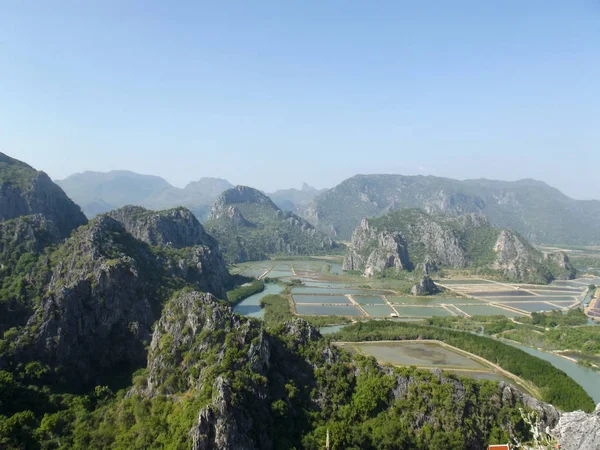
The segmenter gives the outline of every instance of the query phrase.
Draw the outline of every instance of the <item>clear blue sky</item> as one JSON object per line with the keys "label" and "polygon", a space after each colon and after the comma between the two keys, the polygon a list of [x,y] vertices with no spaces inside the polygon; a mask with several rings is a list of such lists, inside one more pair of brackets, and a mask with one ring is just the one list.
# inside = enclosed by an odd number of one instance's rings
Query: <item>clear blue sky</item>
{"label": "clear blue sky", "polygon": [[422,173],[460,178],[541,179],[577,198],[600,198],[600,2],[595,0],[385,1],[253,1],[210,2],[190,1],[16,1],[0,1],[0,151],[26,161],[57,179],[84,170],[127,169],[161,176],[179,186],[203,176],[218,176],[267,190],[296,186],[305,181],[318,187],[329,187],[356,173]]}

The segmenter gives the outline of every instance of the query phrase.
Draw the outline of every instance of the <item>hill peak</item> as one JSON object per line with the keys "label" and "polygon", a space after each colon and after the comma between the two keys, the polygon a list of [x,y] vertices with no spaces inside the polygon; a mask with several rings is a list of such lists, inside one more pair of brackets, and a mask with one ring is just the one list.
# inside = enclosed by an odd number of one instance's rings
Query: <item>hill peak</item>
{"label": "hill peak", "polygon": [[257,189],[241,185],[236,186],[227,190],[220,195],[217,200],[214,207],[219,209],[224,206],[228,206],[238,204],[258,204],[268,206],[275,210],[279,210],[279,209],[268,196]]}

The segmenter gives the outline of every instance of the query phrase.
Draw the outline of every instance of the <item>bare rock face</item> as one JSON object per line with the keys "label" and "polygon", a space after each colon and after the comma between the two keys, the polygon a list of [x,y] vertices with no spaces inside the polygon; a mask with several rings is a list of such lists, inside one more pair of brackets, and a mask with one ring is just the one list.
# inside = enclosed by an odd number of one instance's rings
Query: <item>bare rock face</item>
{"label": "bare rock face", "polygon": [[[169,394],[178,389],[198,386],[199,379],[193,377],[191,373],[201,373],[202,360],[191,358],[184,360],[183,353],[203,354],[216,344],[224,345],[226,335],[233,332],[240,332],[244,339],[235,343],[242,346],[251,344],[251,339],[257,336],[262,337],[256,324],[232,314],[230,306],[220,302],[213,295],[193,292],[181,292],[168,302],[154,330],[148,358],[148,380],[145,394],[151,396],[158,393]],[[258,349],[255,345],[249,353],[251,359],[258,354],[268,361],[269,355],[268,349]],[[176,370],[184,375],[177,385],[168,384],[167,380]],[[197,337],[203,332],[207,338],[197,342]],[[223,332],[217,337],[216,332]]]}
{"label": "bare rock face", "polygon": [[226,190],[219,196],[212,209],[211,215],[210,219],[216,219],[222,216],[227,210],[229,205],[242,204],[249,204],[262,205],[274,210],[275,211],[279,209],[268,196],[257,190],[246,186],[237,185],[236,187]]}
{"label": "bare rock face", "polygon": [[562,414],[555,428],[551,430],[551,434],[557,438],[560,444],[560,448],[564,450],[600,450],[600,403],[594,412],[590,414],[580,411],[566,413]]}
{"label": "bare rock face", "polygon": [[26,216],[38,214],[53,222],[61,237],[67,238],[73,230],[87,222],[86,218],[79,207],[43,172],[39,172],[24,163],[0,153],[0,221],[8,220],[22,216]]}
{"label": "bare rock face", "polygon": [[264,435],[259,448],[249,436],[254,424],[251,416],[241,414],[232,406],[234,394],[231,386],[227,379],[221,376],[214,382],[213,389],[215,395],[212,405],[200,411],[197,426],[192,429],[190,433],[193,441],[192,450],[210,450],[214,449],[233,450],[253,450],[258,448],[267,449],[272,448],[272,444],[268,435]]}
{"label": "bare rock face", "polygon": [[38,254],[42,252],[48,245],[59,243],[62,239],[60,233],[53,222],[45,218],[43,215],[36,214],[31,216],[24,216],[4,222],[0,222],[0,260],[5,261],[9,253],[16,253],[21,254],[25,253]]}
{"label": "bare rock face", "polygon": [[536,250],[516,233],[509,230],[501,230],[494,247],[494,251],[496,254],[496,259],[492,267],[497,270],[502,271],[507,278],[519,280],[527,279],[533,275],[542,272],[541,276],[548,282],[553,279],[552,275],[547,268],[541,268],[541,254]]}
{"label": "bare rock face", "polygon": [[226,294],[222,284],[229,276],[225,262],[218,247],[217,241],[208,234],[190,210],[182,207],[157,212],[134,206],[127,206],[106,214],[117,221],[135,238],[154,246],[181,249],[185,249],[184,257],[180,258],[170,272],[175,276],[187,277],[191,270],[195,271],[198,288],[225,299]]}
{"label": "bare rock face", "polygon": [[406,217],[393,217],[400,222],[398,226],[378,219],[363,219],[353,234],[350,248],[343,265],[343,270],[362,270],[365,276],[372,276],[382,273],[385,269],[392,268],[399,270],[412,270],[416,264],[428,263],[430,269],[440,264],[459,268],[467,266],[467,258],[458,238],[452,231],[450,227],[433,220],[425,213],[412,210]]}
{"label": "bare rock face", "polygon": [[440,291],[438,287],[429,276],[424,276],[426,277],[421,278],[418,283],[411,288],[411,294],[415,296],[420,296],[436,294]]}
{"label": "bare rock face", "polygon": [[570,262],[568,257],[566,253],[558,251],[559,252],[544,253],[544,261],[551,267],[553,276],[557,279],[574,279],[576,276],[576,270]]}
{"label": "bare rock face", "polygon": [[288,211],[283,211],[272,202],[270,198],[258,190],[244,186],[238,186],[222,193],[214,204],[210,218],[205,224],[210,233],[214,235],[219,242],[221,250],[228,262],[239,262],[262,259],[274,254],[299,255],[323,254],[338,246],[330,237],[318,231],[306,220]]}
{"label": "bare rock face", "polygon": [[200,223],[189,209],[181,207],[163,211],[153,211],[137,206],[126,206],[107,214],[111,217],[121,223],[126,230],[135,238],[154,246],[180,248],[202,245],[213,248],[217,246],[216,242],[204,229]]}
{"label": "bare rock face", "polygon": [[51,254],[48,261],[49,280],[38,307],[28,321],[19,342],[19,360],[39,360],[59,369],[65,379],[77,383],[102,383],[102,374],[143,366],[146,359],[146,347],[152,337],[152,327],[170,290],[185,286],[207,288],[218,295],[225,295],[224,282],[219,271],[214,272],[210,265],[214,262],[210,249],[200,246],[165,254],[158,252],[130,235],[119,222],[105,215],[100,216],[81,228]]}
{"label": "bare rock face", "polygon": [[483,215],[472,213],[457,217],[450,216],[430,215],[420,209],[395,210],[384,216],[363,220],[353,233],[351,244],[343,265],[343,270],[361,270],[366,277],[382,274],[386,269],[393,268],[398,271],[419,268],[427,275],[441,267],[457,269],[469,267],[493,270],[507,279],[526,282],[546,283],[556,278],[571,278],[576,274],[565,255],[544,255],[516,233],[510,230],[499,230],[492,227]]}
{"label": "bare rock face", "polygon": [[368,219],[363,219],[360,225],[354,232],[350,249],[344,259],[343,266],[343,270],[362,270],[366,276],[370,276],[382,272],[386,269],[391,267],[399,270],[403,270],[410,267],[410,262],[408,254],[406,241],[400,233],[391,233],[379,230],[370,226]]}

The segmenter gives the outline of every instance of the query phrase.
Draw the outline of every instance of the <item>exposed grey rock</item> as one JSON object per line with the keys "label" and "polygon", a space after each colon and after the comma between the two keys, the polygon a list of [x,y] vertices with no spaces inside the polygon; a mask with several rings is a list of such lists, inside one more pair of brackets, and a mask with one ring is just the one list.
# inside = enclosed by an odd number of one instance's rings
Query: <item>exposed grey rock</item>
{"label": "exposed grey rock", "polygon": [[24,163],[0,153],[0,221],[7,220],[19,217],[39,214],[54,223],[62,238],[68,237],[73,230],[88,222],[78,206],[69,199],[59,186],[54,183],[44,172],[39,172]]}
{"label": "exposed grey rock", "polygon": [[246,186],[239,186],[224,192],[216,201],[206,225],[209,232],[216,237],[228,262],[239,262],[250,260],[263,259],[273,254],[302,255],[324,253],[337,246],[330,237],[318,231],[306,220],[290,212],[281,210],[262,192]]}
{"label": "exposed grey rock", "polygon": [[249,436],[254,424],[252,417],[237,410],[232,404],[233,395],[231,386],[225,378],[220,375],[214,383],[213,390],[216,394],[212,403],[209,407],[204,408],[200,411],[197,425],[190,432],[193,440],[192,449],[197,450],[210,450],[214,449],[237,450],[271,449],[272,445],[270,437],[264,434],[258,446]]}
{"label": "exposed grey rock", "polygon": [[132,237],[119,222],[107,216],[100,216],[81,228],[49,257],[49,280],[38,307],[30,318],[18,342],[18,358],[22,360],[38,360],[62,369],[65,378],[77,383],[101,382],[102,375],[111,371],[143,366],[146,359],[145,346],[150,342],[152,326],[157,319],[165,294],[179,284],[191,286],[225,296],[223,273],[228,275],[220,256],[215,259],[209,248],[201,246],[191,247],[169,256],[154,252],[148,245]]}
{"label": "exposed grey rock", "polygon": [[583,245],[600,244],[600,201],[585,201],[571,199],[543,182],[527,179],[510,182],[480,179],[474,180],[456,180],[439,177],[371,174],[353,176],[318,196],[308,205],[304,206],[301,214],[320,230],[342,240],[349,239],[363,217],[376,217],[397,209],[420,208],[431,214],[462,215],[473,213],[484,213],[489,219],[494,227],[514,229],[528,240],[538,243],[578,244]]}
{"label": "exposed grey rock", "polygon": [[213,207],[210,218],[215,219],[221,217],[224,213],[225,215],[229,205],[240,204],[255,204],[267,206],[275,211],[280,209],[274,204],[270,198],[258,190],[245,186],[238,185],[223,192],[216,201]]}
{"label": "exposed grey rock", "polygon": [[539,413],[540,425],[544,428],[552,428],[558,423],[561,413],[553,406],[543,402],[529,395],[522,392],[509,384],[502,381],[498,384],[501,390],[502,399],[502,404],[508,406],[515,407],[517,402],[521,402],[528,408]]}
{"label": "exposed grey rock", "polygon": [[411,288],[411,294],[417,296],[430,295],[438,293],[440,291],[438,287],[429,276],[424,276],[426,277],[421,278],[418,283]]}
{"label": "exposed grey rock", "polygon": [[[160,268],[152,254],[143,252],[143,247],[125,248],[119,238],[127,235],[121,225],[108,217],[104,217],[79,230],[65,245],[60,261],[53,270],[50,282],[38,308],[28,322],[27,331],[33,341],[33,346],[28,345],[29,338],[20,339],[23,353],[35,359],[68,369],[66,377],[74,377],[79,382],[86,382],[119,365],[141,366],[145,359],[144,342],[149,342],[151,326],[156,318],[151,305],[157,301],[154,290],[158,287],[149,281],[148,266],[159,272]],[[109,258],[105,252],[110,248],[113,253]]]}
{"label": "exposed grey rock", "polygon": [[576,276],[576,270],[570,262],[568,257],[566,253],[559,251],[558,252],[544,253],[544,259],[554,270],[552,271],[553,275],[556,279],[574,279]]}
{"label": "exposed grey rock", "polygon": [[565,256],[545,256],[515,232],[508,230],[497,230],[490,226],[486,218],[478,214],[469,214],[459,217],[432,215],[420,210],[410,209],[391,212],[384,216],[363,220],[353,233],[351,244],[343,264],[343,270],[361,270],[367,276],[380,275],[387,269],[392,268],[398,271],[420,269],[427,275],[441,267],[457,269],[469,267],[492,269],[510,280],[546,283],[558,277],[572,277],[575,272]]}
{"label": "exposed grey rock", "polygon": [[[363,270],[366,276],[371,276],[375,274],[383,272],[386,268],[395,268],[398,270],[403,270],[410,267],[410,262],[408,254],[406,241],[400,233],[396,232],[379,231],[378,229],[370,226],[368,219],[363,219],[360,225],[354,232],[351,246],[343,262],[343,270]],[[364,248],[373,249],[370,253]]]}
{"label": "exposed grey rock", "polygon": [[229,274],[216,240],[208,234],[190,210],[182,207],[156,212],[133,206],[127,206],[106,214],[121,223],[126,230],[137,239],[152,245],[162,247],[170,247],[178,249],[186,248],[185,257],[177,261],[177,267],[173,268],[172,275],[185,277],[189,270],[193,268],[199,273],[201,282],[198,287],[217,295],[221,298],[225,298],[226,294],[223,285]]}
{"label": "exposed grey rock", "polygon": [[30,216],[24,216],[4,222],[0,222],[0,259],[4,261],[3,255],[15,252],[22,254],[24,253],[39,254],[49,245],[58,243],[62,240],[61,235],[53,222],[47,219],[43,215],[38,214]]}
{"label": "exposed grey rock", "polygon": [[162,247],[184,248],[199,245],[216,248],[217,244],[216,240],[206,232],[200,223],[189,209],[181,207],[163,211],[151,211],[138,206],[126,206],[107,214],[112,218],[120,222],[127,231],[136,238],[151,245]]}
{"label": "exposed grey rock", "polygon": [[562,414],[555,428],[551,430],[551,434],[557,438],[560,444],[560,448],[564,450],[600,450],[600,403],[594,412],[590,414],[580,411],[571,412]]}
{"label": "exposed grey rock", "polygon": [[[256,329],[256,325],[233,314],[230,306],[219,302],[212,295],[196,292],[181,292],[169,301],[155,327],[148,357],[148,379],[145,395],[152,396],[158,393],[171,393],[176,389],[181,389],[182,385],[174,386],[169,385],[165,382],[176,370],[180,371],[186,378],[185,382],[187,387],[197,386],[201,381],[201,377],[194,379],[190,374],[192,368],[202,362],[194,359],[183,360],[183,352],[191,352],[198,354],[208,351],[215,343],[213,339],[196,342],[196,337],[203,332],[207,336],[218,331],[224,331],[219,343],[224,344],[225,335],[235,330],[242,331],[244,336],[250,337],[250,329]],[[262,346],[260,342],[250,347],[249,356],[255,368],[260,369],[264,363],[268,368],[269,349]],[[168,345],[171,351],[165,351],[163,339],[168,339]],[[250,344],[250,342],[239,342],[238,345]]]}

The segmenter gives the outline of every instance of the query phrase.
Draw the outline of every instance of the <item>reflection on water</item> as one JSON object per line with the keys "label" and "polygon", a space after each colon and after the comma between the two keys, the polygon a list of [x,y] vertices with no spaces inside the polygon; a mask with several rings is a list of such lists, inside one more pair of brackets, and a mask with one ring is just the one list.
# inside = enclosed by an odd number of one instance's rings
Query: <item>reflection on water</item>
{"label": "reflection on water", "polygon": [[593,370],[553,354],[545,352],[529,347],[513,343],[513,342],[502,340],[506,344],[516,347],[532,355],[549,362],[559,369],[563,371],[581,385],[594,401],[596,403],[600,403],[600,374]]}
{"label": "reflection on water", "polygon": [[239,314],[257,318],[261,318],[264,316],[264,312],[260,305],[260,300],[267,295],[276,294],[281,292],[286,288],[282,285],[273,283],[265,283],[265,289],[261,292],[253,295],[243,300],[235,306],[234,305],[233,311]]}

